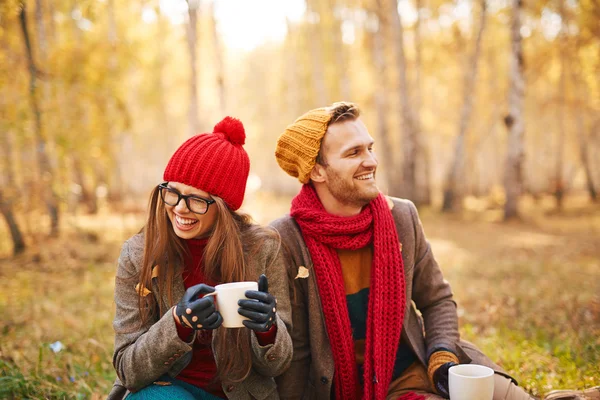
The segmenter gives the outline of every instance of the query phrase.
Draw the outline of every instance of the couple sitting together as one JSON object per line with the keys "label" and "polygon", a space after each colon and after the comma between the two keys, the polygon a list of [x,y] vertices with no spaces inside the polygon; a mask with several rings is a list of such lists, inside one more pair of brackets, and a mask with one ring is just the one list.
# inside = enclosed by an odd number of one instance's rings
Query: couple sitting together
{"label": "couple sitting together", "polygon": [[[460,340],[456,302],[426,239],[415,207],[410,201],[383,196],[374,181],[378,163],[373,148],[373,140],[353,103],[336,103],[331,106],[312,110],[298,118],[278,139],[275,156],[281,168],[304,185],[292,202],[290,214],[278,219],[267,228],[254,224],[249,216],[238,211],[243,201],[250,164],[244,145],[245,133],[242,122],[228,116],[216,125],[212,133],[196,135],[182,144],[168,161],[162,181],[151,193],[147,223],[142,231],[125,242],[118,263],[115,284],[115,346],[113,362],[118,377],[108,399],[361,399],[448,399],[449,367],[458,364],[480,364],[494,369],[494,399],[532,399],[514,380],[470,343]],[[248,290],[238,304],[244,327],[226,328],[212,295],[217,284],[246,281],[258,282],[257,290]]]}

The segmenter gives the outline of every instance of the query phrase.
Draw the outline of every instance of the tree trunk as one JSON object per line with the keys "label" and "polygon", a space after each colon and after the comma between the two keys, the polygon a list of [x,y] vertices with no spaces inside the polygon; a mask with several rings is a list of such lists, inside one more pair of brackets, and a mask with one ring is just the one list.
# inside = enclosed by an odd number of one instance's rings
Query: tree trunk
{"label": "tree trunk", "polygon": [[340,99],[344,101],[350,101],[351,97],[351,85],[348,73],[348,58],[346,55],[345,46],[343,40],[340,19],[335,17],[335,9],[336,5],[333,0],[329,0],[329,10],[332,14],[332,34],[334,57],[335,55],[336,70],[339,77],[339,91]]}
{"label": "tree trunk", "polygon": [[13,213],[12,207],[9,201],[4,197],[3,193],[4,189],[0,187],[0,210],[9,228],[11,236],[13,243],[13,255],[17,255],[23,252],[26,248],[24,240],[20,230]]}
{"label": "tree trunk", "polygon": [[35,11],[35,17],[37,32],[37,37],[38,47],[42,56],[42,62],[44,61],[48,50],[47,37],[44,21],[43,2],[42,0],[36,0],[35,2],[36,6]]}
{"label": "tree trunk", "polygon": [[411,105],[411,99],[407,80],[405,50],[404,49],[404,34],[403,27],[400,15],[398,11],[398,1],[388,1],[389,12],[392,18],[391,24],[394,34],[394,53],[399,75],[399,80],[398,95],[400,99],[402,120],[402,124],[400,128],[403,138],[402,142],[403,156],[403,162],[402,171],[403,175],[402,184],[402,196],[411,200],[416,200],[416,162],[419,148],[417,144],[418,133],[414,121],[414,112]]}
{"label": "tree trunk", "polygon": [[400,177],[396,168],[393,148],[394,148],[393,142],[390,136],[390,131],[387,127],[387,123],[386,119],[388,103],[387,92],[388,83],[386,78],[385,61],[385,42],[384,38],[386,22],[385,17],[385,11],[380,2],[386,0],[377,0],[376,5],[376,14],[379,21],[379,29],[373,33],[371,39],[372,51],[375,79],[377,87],[374,99],[376,114],[376,135],[381,141],[380,151],[382,155],[382,165],[387,179],[387,193],[392,196],[399,196],[399,192],[401,187]]}
{"label": "tree trunk", "polygon": [[188,116],[189,132],[189,136],[192,136],[200,132],[200,125],[198,111],[199,104],[198,85],[197,54],[197,29],[198,11],[200,3],[199,0],[187,0],[188,6],[188,12],[189,20],[187,26],[187,40],[190,59],[190,87],[189,110]]}
{"label": "tree trunk", "polygon": [[566,25],[564,21],[565,17],[563,0],[559,0],[559,13],[561,17],[560,42],[559,48],[560,57],[559,98],[558,123],[558,138],[556,150],[557,155],[555,169],[555,189],[554,193],[556,201],[557,210],[562,210],[565,189],[565,185],[563,173],[564,165],[564,154],[566,131],[565,125],[566,101],[566,55]]}
{"label": "tree trunk", "polygon": [[[15,186],[14,173],[12,166],[12,146],[8,132],[2,132],[3,141],[2,146],[4,154],[4,164],[3,169],[4,173],[0,182],[0,210],[8,226],[13,243],[13,254],[16,255],[23,252],[26,246],[19,226],[14,216],[12,205],[12,199],[8,197],[5,193],[16,193],[17,191]],[[0,122],[3,120],[4,116],[1,117]]]}
{"label": "tree trunk", "polygon": [[223,52],[221,46],[220,39],[217,30],[214,1],[210,2],[210,10],[212,33],[213,47],[215,56],[217,75],[216,80],[219,96],[219,104],[221,115],[225,113],[227,109],[224,71],[225,72],[223,60]]}
{"label": "tree trunk", "polygon": [[38,102],[37,85],[37,77],[38,71],[33,58],[33,52],[29,35],[26,14],[26,3],[22,2],[19,16],[21,29],[23,36],[27,58],[30,78],[29,91],[29,95],[31,108],[34,119],[36,148],[37,161],[42,180],[41,180],[45,203],[49,213],[51,223],[50,232],[51,237],[59,235],[59,219],[58,198],[53,189],[53,182],[54,178],[53,169],[48,157],[46,147],[46,141],[43,134],[42,116]]}
{"label": "tree trunk", "polygon": [[524,131],[523,108],[525,91],[524,66],[521,31],[521,24],[523,9],[523,0],[512,0],[511,33],[511,50],[509,62],[509,113],[505,116],[504,121],[508,131],[507,151],[504,181],[506,200],[504,208],[504,220],[518,218],[518,200],[522,191],[523,181],[522,167],[524,158]]}
{"label": "tree trunk", "polygon": [[585,135],[585,126],[582,115],[583,111],[579,111],[579,113],[577,116],[577,127],[579,143],[580,157],[585,174],[586,178],[586,186],[588,190],[592,202],[598,202],[599,198],[595,186],[592,171],[588,154],[588,146],[587,141]]}
{"label": "tree trunk", "polygon": [[326,76],[324,66],[325,64],[323,54],[323,42],[320,19],[321,17],[318,8],[319,2],[312,0],[306,0],[307,13],[315,21],[309,21],[306,27],[310,41],[311,63],[311,69],[314,93],[316,94],[315,102],[320,107],[329,105],[329,99],[326,82]]}
{"label": "tree trunk", "polygon": [[158,121],[160,128],[165,134],[163,135],[164,143],[164,147],[162,150],[162,157],[168,160],[175,148],[176,144],[176,135],[167,134],[169,125],[169,114],[167,110],[167,101],[165,97],[166,89],[164,74],[165,66],[165,62],[167,59],[167,53],[165,45],[168,29],[166,28],[169,23],[160,10],[160,6],[156,5],[155,10],[157,17],[157,26],[155,42],[157,51],[156,55],[156,59],[154,67],[157,72],[156,87],[158,102]]}
{"label": "tree trunk", "polygon": [[[128,159],[125,148],[124,143],[128,143],[131,139],[131,134],[127,129],[123,130],[118,128],[116,124],[110,124],[109,131],[110,142],[109,147],[116,160],[111,167],[111,171],[103,175],[104,177],[109,176],[107,184],[108,188],[108,200],[114,202],[118,202],[123,200],[124,195],[127,191],[123,177],[123,170],[127,169],[123,162]],[[113,82],[120,82],[119,60],[117,51],[117,47],[119,39],[119,31],[115,11],[114,0],[107,0],[107,39],[112,51],[108,56],[108,67],[110,74],[113,78]],[[106,111],[111,117],[116,119],[120,109],[124,108],[120,99],[114,96],[107,99]]]}
{"label": "tree trunk", "polygon": [[444,188],[442,211],[447,212],[456,210],[459,206],[461,195],[458,184],[464,174],[463,173],[465,158],[465,138],[468,129],[473,108],[473,103],[475,96],[475,87],[478,70],[478,64],[480,56],[482,39],[486,24],[487,17],[486,6],[486,0],[481,0],[481,7],[480,26],[476,38],[475,47],[464,75],[463,103],[459,125],[459,129],[455,144],[454,157],[448,172]]}
{"label": "tree trunk", "polygon": [[415,73],[414,97],[414,124],[415,128],[418,133],[416,145],[417,145],[417,155],[415,160],[416,166],[416,184],[415,203],[418,205],[431,205],[431,191],[430,184],[431,180],[430,173],[429,153],[427,137],[423,131],[421,124],[422,92],[422,82],[421,78],[422,60],[422,44],[421,31],[422,15],[421,11],[422,5],[422,0],[416,0],[417,16],[415,27],[414,43],[416,56],[414,69]]}
{"label": "tree trunk", "polygon": [[292,24],[286,16],[286,22],[288,33],[286,40],[285,49],[283,56],[285,57],[284,68],[287,70],[283,73],[286,88],[285,95],[286,108],[291,115],[295,118],[303,113],[302,107],[305,90],[300,90],[298,67],[299,65],[298,60],[297,35]]}
{"label": "tree trunk", "polygon": [[[576,118],[578,145],[579,143],[579,153],[586,180],[586,186],[592,202],[596,202],[600,200],[597,192],[595,188],[594,179],[588,149],[589,151],[589,142],[586,136],[586,126],[585,121],[586,111],[585,107],[578,107]],[[575,62],[570,70],[570,75],[573,85],[576,89],[577,97],[583,100],[584,104],[589,104],[588,90],[584,86],[579,78],[581,75],[581,65],[578,58],[574,58]]]}
{"label": "tree trunk", "polygon": [[90,191],[88,186],[85,181],[84,170],[81,160],[78,154],[74,154],[72,157],[74,172],[74,176],[75,182],[79,185],[81,189],[80,196],[80,202],[86,205],[87,211],[91,214],[96,214],[98,211],[98,204],[95,192],[93,193]]}

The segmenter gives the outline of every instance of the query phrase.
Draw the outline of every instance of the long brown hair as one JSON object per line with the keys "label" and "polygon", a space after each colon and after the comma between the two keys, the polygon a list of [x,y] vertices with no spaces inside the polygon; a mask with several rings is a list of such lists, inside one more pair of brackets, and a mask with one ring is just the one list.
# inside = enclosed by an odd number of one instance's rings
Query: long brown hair
{"label": "long brown hair", "polygon": [[[159,271],[155,288],[157,289],[156,298],[139,293],[139,308],[142,326],[150,319],[164,314],[175,302],[172,295],[173,282],[177,273],[181,273],[188,251],[186,244],[175,233],[157,187],[150,196],[148,219],[144,228],[145,242],[143,262],[138,281],[146,288],[152,288],[152,268],[158,265]],[[246,214],[231,211],[222,199],[213,195],[217,209],[217,218],[204,252],[203,261],[204,275],[212,281],[223,283],[252,280],[256,280],[247,267],[247,255],[258,250],[266,237],[273,235],[269,231],[252,223],[252,219]],[[215,354],[217,358],[218,375],[222,380],[225,376],[228,381],[241,381],[248,376],[252,363],[252,357],[249,331],[245,328],[233,329],[219,328],[212,333],[217,336]],[[169,303],[164,305],[161,300],[165,293]]]}

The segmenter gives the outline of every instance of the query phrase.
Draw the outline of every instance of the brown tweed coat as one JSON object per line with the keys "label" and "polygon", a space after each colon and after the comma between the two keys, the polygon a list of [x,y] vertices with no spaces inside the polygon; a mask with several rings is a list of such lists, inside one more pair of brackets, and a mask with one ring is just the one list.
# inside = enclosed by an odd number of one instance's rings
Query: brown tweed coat
{"label": "brown tweed coat", "polygon": [[[138,296],[135,287],[137,282],[130,280],[141,270],[144,248],[144,238],[142,234],[137,234],[125,242],[118,263],[115,288],[116,313],[113,325],[115,332],[115,346],[113,362],[118,377],[108,398],[111,400],[124,398],[129,391],[137,391],[152,383],[165,373],[174,377],[190,362],[192,355],[192,343],[186,343],[179,338],[172,314],[172,306],[166,297],[156,300],[162,303],[161,309],[167,310],[162,316],[139,327]],[[222,382],[223,389],[229,399],[278,399],[274,377],[282,373],[290,364],[292,356],[292,343],[288,332],[291,316],[287,276],[280,250],[280,241],[274,238],[268,238],[259,251],[247,260],[253,275],[257,280],[261,273],[265,273],[269,280],[269,291],[277,298],[277,332],[274,344],[261,347],[252,331],[247,330],[251,338],[253,354],[253,365],[249,376],[242,382]],[[173,297],[177,303],[185,291],[181,274],[176,274],[176,279],[173,285]],[[155,279],[153,279],[153,287],[148,294],[153,296],[157,293]],[[217,339],[213,339],[213,348]]]}
{"label": "brown tweed coat", "polygon": [[[489,366],[500,372],[504,372],[470,343],[460,340],[456,307],[449,283],[445,280],[426,239],[415,206],[408,200],[388,198],[400,242],[404,266],[407,300],[401,340],[408,344],[423,365],[427,367],[430,354],[441,348],[452,350],[462,363],[475,363]],[[292,328],[291,333],[294,349],[292,363],[289,369],[276,379],[281,399],[327,399],[331,397],[334,368],[332,353],[321,308],[319,293],[310,255],[297,225],[289,215],[274,221],[271,225],[279,231],[288,257],[287,263],[291,276],[297,276],[293,283],[292,306]]]}

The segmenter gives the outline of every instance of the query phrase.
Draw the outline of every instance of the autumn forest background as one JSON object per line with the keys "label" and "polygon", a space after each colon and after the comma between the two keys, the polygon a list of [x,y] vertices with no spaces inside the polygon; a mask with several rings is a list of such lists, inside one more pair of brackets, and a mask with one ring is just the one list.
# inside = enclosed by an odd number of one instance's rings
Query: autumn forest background
{"label": "autumn forest background", "polygon": [[265,224],[286,212],[299,184],[279,170],[273,155],[277,136],[302,112],[340,100],[356,101],[375,141],[380,189],[386,193],[415,201],[435,255],[455,292],[463,337],[476,343],[538,397],[553,389],[600,386],[600,8],[600,0],[132,0],[0,0],[0,210],[0,398],[105,398],[116,375],[111,365],[114,273],[121,243],[143,226],[149,191],[160,182],[169,155],[191,134],[209,131],[225,114],[240,118],[245,125],[252,168],[243,209]]}

